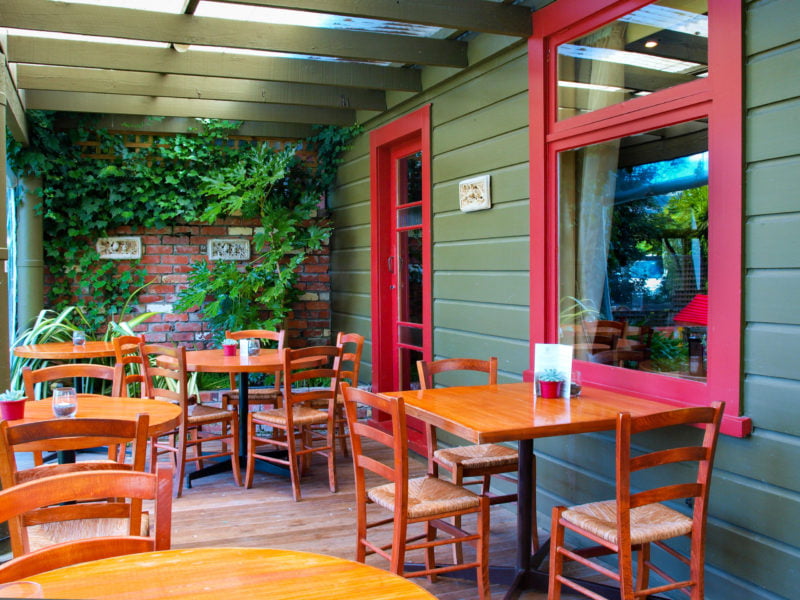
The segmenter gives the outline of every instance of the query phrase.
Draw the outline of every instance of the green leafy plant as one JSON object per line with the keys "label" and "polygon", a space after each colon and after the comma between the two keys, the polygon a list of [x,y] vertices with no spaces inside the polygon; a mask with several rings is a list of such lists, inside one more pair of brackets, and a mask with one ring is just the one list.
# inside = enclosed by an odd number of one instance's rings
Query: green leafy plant
{"label": "green leafy plant", "polygon": [[12,402],[22,400],[24,397],[24,391],[20,390],[15,390],[7,389],[4,393],[0,394],[0,402]]}
{"label": "green leafy plant", "polygon": [[224,346],[234,346],[238,345],[238,341],[230,338],[225,338],[222,342],[223,347]]}
{"label": "green leafy plant", "polygon": [[251,147],[241,153],[239,162],[203,178],[205,195],[215,199],[202,214],[202,220],[212,223],[222,216],[240,214],[245,217],[259,219],[261,227],[253,236],[254,258],[243,265],[233,261],[195,262],[188,276],[188,286],[180,291],[175,309],[185,311],[199,307],[215,338],[220,339],[226,330],[257,329],[275,329],[285,320],[299,291],[296,285],[300,266],[328,241],[332,228],[325,216],[320,214],[320,201],[332,179],[337,159],[357,130],[339,130],[338,138],[327,133],[323,142],[334,149],[318,153],[318,165],[311,165],[300,157],[296,147],[290,145],[281,150],[275,150],[266,143]]}
{"label": "green leafy plant", "polygon": [[566,380],[566,375],[556,369],[550,368],[552,369],[546,369],[536,374],[536,376],[539,381],[550,382],[562,382]]}

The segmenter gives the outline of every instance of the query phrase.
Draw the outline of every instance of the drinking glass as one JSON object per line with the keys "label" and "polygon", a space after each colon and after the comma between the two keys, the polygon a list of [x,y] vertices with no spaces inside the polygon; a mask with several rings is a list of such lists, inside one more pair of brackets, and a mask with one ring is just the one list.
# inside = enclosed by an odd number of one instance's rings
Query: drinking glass
{"label": "drinking glass", "polygon": [[260,340],[256,339],[249,339],[248,355],[255,356],[259,355],[260,351]]}
{"label": "drinking glass", "polygon": [[86,342],[86,337],[84,332],[79,330],[74,330],[72,336],[73,345],[78,346],[84,346]]}
{"label": "drinking glass", "polygon": [[571,376],[570,392],[570,396],[575,397],[580,396],[582,389],[582,377],[580,371],[572,371]]}
{"label": "drinking glass", "polygon": [[53,390],[52,402],[53,412],[56,417],[61,418],[70,418],[74,417],[77,411],[77,396],[75,388],[69,387],[61,387]]}

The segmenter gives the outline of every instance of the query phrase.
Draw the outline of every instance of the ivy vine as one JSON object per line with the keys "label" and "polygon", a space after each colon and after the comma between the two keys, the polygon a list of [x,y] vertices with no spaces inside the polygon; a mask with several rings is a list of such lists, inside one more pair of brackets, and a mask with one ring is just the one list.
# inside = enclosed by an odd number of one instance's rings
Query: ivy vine
{"label": "ivy vine", "polygon": [[[223,193],[224,185],[234,185],[237,177],[255,190],[262,182],[250,180],[258,163],[286,162],[257,207],[250,207],[252,195],[244,195],[240,209],[245,216],[261,216],[265,232],[255,237],[257,260],[241,269],[221,261],[213,265],[196,263],[190,276],[193,282],[221,277],[236,278],[240,289],[248,288],[247,278],[261,277],[265,270],[274,275],[260,285],[274,286],[276,280],[293,280],[289,272],[297,266],[287,256],[303,247],[314,249],[328,237],[327,225],[312,224],[314,204],[333,182],[342,152],[359,128],[320,127],[303,145],[317,152],[317,165],[310,165],[296,156],[294,148],[279,152],[264,144],[240,149],[229,141],[241,123],[202,119],[191,133],[158,137],[150,147],[131,149],[125,146],[122,136],[97,127],[98,115],[81,115],[69,129],[56,126],[64,115],[46,111],[30,111],[30,146],[23,146],[8,136],[7,158],[16,175],[37,176],[43,179],[40,210],[44,220],[44,257],[55,282],[45,303],[57,311],[71,305],[79,306],[92,327],[99,330],[120,311],[132,292],[145,284],[145,270],[136,262],[124,267],[115,261],[101,261],[91,241],[125,225],[139,231],[201,220],[212,221],[218,216],[236,210],[237,192]],[[291,289],[261,306],[272,313],[293,299]],[[114,157],[107,161],[85,156],[81,142],[99,143],[98,153]],[[288,213],[295,214],[294,226],[304,233],[280,231]],[[264,259],[273,250],[279,258]],[[196,302],[200,307],[208,304],[207,298]],[[213,308],[204,314],[213,319]],[[220,306],[220,310],[231,310],[231,306]],[[206,286],[208,293],[213,293],[213,286]],[[215,199],[209,207],[209,196]]]}

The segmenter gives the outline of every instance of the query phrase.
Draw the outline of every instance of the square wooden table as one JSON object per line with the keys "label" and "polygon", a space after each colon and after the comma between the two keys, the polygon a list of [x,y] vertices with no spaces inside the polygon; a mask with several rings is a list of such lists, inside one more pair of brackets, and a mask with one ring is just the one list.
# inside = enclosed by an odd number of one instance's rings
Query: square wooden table
{"label": "square wooden table", "polygon": [[[531,543],[532,510],[531,494],[535,493],[533,475],[533,440],[537,438],[611,430],[615,429],[618,413],[628,412],[635,416],[654,414],[674,409],[671,405],[605,390],[584,386],[580,397],[548,399],[534,396],[533,382],[441,388],[387,393],[404,399],[407,414],[473,443],[518,442],[519,456],[517,518],[517,554],[515,567],[491,568],[495,581],[506,582],[511,586],[506,598],[515,598],[521,590],[530,588],[547,589],[547,573],[532,568]],[[548,544],[544,544],[539,554],[546,553]]]}

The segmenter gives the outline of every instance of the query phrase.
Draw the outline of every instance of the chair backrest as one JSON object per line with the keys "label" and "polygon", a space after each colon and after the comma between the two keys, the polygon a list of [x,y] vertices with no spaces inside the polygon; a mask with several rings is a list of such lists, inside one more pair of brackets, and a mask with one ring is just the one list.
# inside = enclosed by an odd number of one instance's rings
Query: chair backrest
{"label": "chair backrest", "polygon": [[[408,441],[404,401],[400,398],[378,394],[350,386],[344,381],[341,386],[345,401],[345,411],[348,424],[354,466],[357,503],[367,502],[366,489],[366,470],[373,473],[395,484],[395,531],[403,531],[402,525],[407,520],[408,486]],[[358,405],[369,407],[374,411],[381,411],[389,417],[391,425],[391,434],[381,428],[376,427],[369,421],[358,421]],[[362,439],[367,439],[391,450],[391,457],[382,462],[365,454]]]}
{"label": "chair backrest", "polygon": [[336,345],[343,348],[341,363],[340,378],[340,382],[345,381],[354,386],[358,385],[361,356],[363,351],[364,337],[356,333],[347,333],[339,332],[336,341]]}
{"label": "chair backrest", "polygon": [[[148,414],[139,414],[135,420],[90,418],[56,419],[9,426],[6,421],[0,421],[0,483],[3,489],[38,479],[69,473],[93,470],[132,470],[141,472],[145,470],[149,420]],[[99,446],[107,446],[119,449],[114,460],[104,461],[93,460],[60,464],[49,464],[18,470],[15,452],[80,450]],[[41,521],[34,511],[9,521],[9,529],[13,554],[17,556],[28,552],[28,545],[25,527]],[[132,515],[131,520],[132,531],[139,531],[140,523],[140,507],[135,507],[139,512]],[[130,463],[126,463],[128,442],[132,442]],[[111,508],[113,514],[117,509]]]}
{"label": "chair backrest", "polygon": [[457,358],[443,359],[436,361],[418,361],[417,365],[421,389],[429,389],[434,387],[434,378],[436,374],[451,371],[474,371],[488,373],[488,384],[496,384],[497,380],[498,358],[492,357],[487,360],[464,358]]}
{"label": "chair backrest", "polygon": [[[253,330],[226,331],[225,336],[227,338],[236,340],[247,339],[253,339],[266,340],[269,342],[275,342],[274,347],[278,350],[283,350],[285,346],[286,333],[285,329],[277,331],[258,329],[251,329]],[[230,385],[231,389],[236,389],[236,373],[230,373]],[[275,372],[275,388],[280,389],[280,372]]]}
{"label": "chair backrest", "polygon": [[616,349],[619,340],[625,338],[628,326],[626,321],[597,320],[583,322],[582,329],[584,336],[584,343],[598,345],[608,346],[608,349]]}
{"label": "chair backrest", "polygon": [[[628,413],[619,413],[616,431],[617,504],[619,540],[630,540],[630,509],[648,504],[673,500],[693,498],[693,515],[694,527],[701,531],[705,526],[709,487],[716,445],[724,407],[724,403],[716,402],[709,407],[684,408],[653,415],[633,417]],[[698,425],[704,430],[701,443],[694,445],[685,445],[686,440],[681,438],[678,446],[632,456],[631,439],[634,434],[679,425]],[[631,488],[631,473],[678,463],[683,466],[694,463],[695,469],[690,481],[676,484],[672,481],[665,485],[658,471],[636,479],[647,484],[646,490],[637,485],[635,493]],[[669,439],[679,439],[670,435]]]}
{"label": "chair backrest", "polygon": [[143,397],[144,391],[144,377],[142,367],[142,359],[138,349],[139,344],[145,342],[144,336],[124,335],[112,339],[117,366],[121,368],[122,372],[121,393],[122,397]]}
{"label": "chair backrest", "polygon": [[160,465],[156,474],[119,470],[75,472],[47,477],[24,483],[0,491],[0,521],[8,521],[38,509],[41,521],[54,522],[78,519],[108,517],[108,507],[117,507],[116,518],[130,518],[135,503],[127,503],[124,499],[136,499],[141,507],[141,500],[154,500],[154,518],[151,522],[151,535],[146,537],[138,535],[87,538],[55,544],[12,559],[0,566],[0,582],[22,579],[35,574],[73,564],[119,555],[170,549],[171,539],[172,471],[170,466]]}
{"label": "chair backrest", "polygon": [[[109,382],[101,387],[105,387],[111,396],[119,396],[121,392],[121,371],[115,367],[97,364],[83,363],[69,363],[71,364],[55,365],[33,370],[29,367],[24,367],[22,371],[26,398],[30,400],[46,398],[51,395],[49,387],[42,384],[63,380],[69,380],[70,387],[74,379],[92,379],[102,383]],[[95,389],[93,393],[101,393],[101,389]],[[40,394],[36,394],[38,388]]]}
{"label": "chair backrest", "polygon": [[[342,348],[337,346],[313,346],[299,349],[286,348],[283,352],[283,362],[284,384],[283,390],[284,404],[287,410],[287,420],[291,422],[292,416],[290,408],[295,404],[306,403],[312,406],[319,406],[326,405],[330,411],[334,411],[336,393],[339,388],[340,367],[342,352]],[[326,386],[318,386],[319,379],[330,380]],[[317,358],[317,362],[310,365],[305,360]]]}
{"label": "chair backrest", "polygon": [[142,357],[145,380],[144,385],[146,398],[168,401],[180,405],[182,409],[182,416],[184,423],[188,419],[189,413],[188,377],[186,367],[186,349],[175,345],[139,343],[139,352]]}

